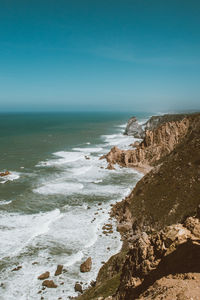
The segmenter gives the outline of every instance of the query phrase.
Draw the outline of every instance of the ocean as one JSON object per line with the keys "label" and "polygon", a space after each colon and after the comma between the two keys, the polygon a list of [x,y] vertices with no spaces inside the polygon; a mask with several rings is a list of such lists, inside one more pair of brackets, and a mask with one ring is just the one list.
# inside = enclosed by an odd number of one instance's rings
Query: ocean
{"label": "ocean", "polygon": [[[148,114],[108,113],[70,113],[48,113],[0,114],[0,172],[7,170],[12,174],[0,178],[0,300],[7,300],[17,299],[24,300],[45,298],[49,300],[78,295],[74,290],[75,282],[82,282],[84,289],[95,279],[102,264],[120,250],[122,244],[114,219],[110,220],[109,212],[112,204],[123,199],[131,190],[142,175],[135,170],[123,168],[116,166],[116,170],[106,170],[106,160],[98,160],[102,155],[107,153],[114,146],[124,149],[128,149],[135,139],[131,137],[122,135],[129,117],[136,115],[141,123],[148,118]],[[42,282],[36,278],[45,271],[49,271],[54,282],[59,286],[55,289],[46,289],[41,292]],[[80,273],[80,265],[87,257],[92,257],[92,270],[87,273]],[[109,222],[113,225],[113,233],[106,235],[102,233],[102,227]],[[53,276],[58,264],[63,264],[64,272],[58,277]],[[18,266],[22,267],[17,271],[12,270]]]}

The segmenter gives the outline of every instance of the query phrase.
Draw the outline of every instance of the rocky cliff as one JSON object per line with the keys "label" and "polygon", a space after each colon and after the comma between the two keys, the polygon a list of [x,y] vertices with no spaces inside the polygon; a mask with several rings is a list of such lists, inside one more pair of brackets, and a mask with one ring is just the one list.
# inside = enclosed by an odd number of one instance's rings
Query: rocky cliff
{"label": "rocky cliff", "polygon": [[179,118],[175,116],[174,120],[170,117],[163,116],[164,120],[169,120],[166,122],[161,121],[161,117],[156,117],[156,123],[153,117],[146,123],[146,127],[145,136],[143,140],[135,149],[131,150],[122,150],[116,147],[113,147],[110,152],[102,157],[102,159],[106,159],[109,165],[109,168],[114,168],[114,164],[118,164],[124,167],[138,167],[145,168],[148,166],[152,166],[163,157],[170,153],[183,139],[186,135],[188,131],[189,125],[189,119],[184,115],[180,115]]}
{"label": "rocky cliff", "polygon": [[136,149],[124,151],[115,148],[105,157],[110,164],[118,163],[122,166],[132,167],[147,164],[153,168],[139,181],[130,195],[113,207],[111,215],[116,217],[118,224],[118,230],[121,234],[123,241],[123,246],[121,252],[111,258],[100,270],[95,287],[90,288],[80,299],[119,300],[145,299],[194,300],[199,299],[200,290],[200,189],[200,114],[178,116],[179,119],[169,119],[154,126],[151,130],[147,128],[145,138]]}

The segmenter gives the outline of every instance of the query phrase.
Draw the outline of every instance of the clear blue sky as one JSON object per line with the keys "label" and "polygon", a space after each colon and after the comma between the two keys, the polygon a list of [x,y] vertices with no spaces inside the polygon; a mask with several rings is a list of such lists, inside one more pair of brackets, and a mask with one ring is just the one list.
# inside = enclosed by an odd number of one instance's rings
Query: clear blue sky
{"label": "clear blue sky", "polygon": [[200,109],[200,0],[195,0],[69,0],[0,0],[0,111],[7,110],[97,110],[131,110]]}

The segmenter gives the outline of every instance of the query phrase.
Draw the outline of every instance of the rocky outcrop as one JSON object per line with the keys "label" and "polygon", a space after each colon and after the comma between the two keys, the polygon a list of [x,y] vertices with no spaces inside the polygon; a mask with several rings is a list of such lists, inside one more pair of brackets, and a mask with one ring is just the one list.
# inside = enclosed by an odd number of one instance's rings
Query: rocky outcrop
{"label": "rocky outcrop", "polygon": [[[153,128],[152,130],[146,129],[144,140],[138,145],[137,145],[136,149],[130,150],[121,150],[117,147],[113,147],[110,152],[106,155],[102,156],[101,159],[106,159],[109,165],[109,169],[113,169],[114,164],[118,164],[123,167],[136,167],[145,168],[148,166],[152,166],[156,163],[162,158],[171,153],[174,148],[183,140],[186,135],[188,131],[189,125],[189,118],[181,116],[182,117],[177,117],[173,120],[168,122],[160,121],[156,126],[149,123],[149,128]],[[162,118],[165,120],[165,116],[159,118]]]}
{"label": "rocky outcrop", "polygon": [[9,171],[4,171],[6,172],[0,172],[0,177],[2,177],[7,176],[11,174]]}
{"label": "rocky outcrop", "polygon": [[131,117],[128,121],[124,134],[129,136],[133,136],[133,137],[141,139],[142,138],[144,138],[144,131],[142,127],[138,122],[136,118],[137,117]]}
{"label": "rocky outcrop", "polygon": [[[197,300],[199,296],[200,273],[200,158],[200,114],[186,115],[179,120],[174,120],[160,125],[148,131],[144,140],[139,147],[140,151],[144,150],[144,163],[147,157],[153,169],[139,181],[128,197],[113,206],[111,215],[116,217],[118,223],[117,228],[123,238],[123,246],[121,251],[110,259],[101,269],[97,278],[95,287],[91,288],[82,295],[80,299],[110,299],[115,300],[154,299],[158,300],[165,299],[172,300],[193,299]],[[130,164],[126,157],[127,151],[115,149],[110,152],[109,163],[116,162],[123,166]],[[147,151],[151,148],[153,156]]]}
{"label": "rocky outcrop", "polygon": [[199,233],[200,235],[199,226],[200,222],[198,218],[186,218],[185,224],[177,224],[169,226],[158,232],[153,232],[149,234],[142,232],[138,238],[133,243],[127,255],[127,257],[122,270],[120,285],[114,299],[136,299],[145,291],[154,284],[156,280],[169,275],[200,272],[200,246]]}

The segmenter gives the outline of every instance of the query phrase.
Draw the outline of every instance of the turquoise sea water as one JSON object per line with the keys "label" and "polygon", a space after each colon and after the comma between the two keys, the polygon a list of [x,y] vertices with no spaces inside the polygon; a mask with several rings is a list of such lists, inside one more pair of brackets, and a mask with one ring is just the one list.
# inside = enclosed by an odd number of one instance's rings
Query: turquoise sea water
{"label": "turquoise sea water", "polygon": [[[125,123],[132,114],[110,113],[80,113],[30,114],[0,114],[0,171],[9,170],[11,175],[0,178],[0,238],[1,242],[0,255],[0,299],[40,299],[41,295],[36,294],[41,289],[41,284],[36,277],[47,270],[53,275],[57,264],[63,264],[67,271],[58,278],[51,277],[58,285],[57,290],[46,290],[41,293],[47,299],[56,299],[60,296],[65,295],[65,297],[76,295],[74,291],[74,285],[76,281],[82,281],[85,286],[96,276],[102,261],[106,260],[120,249],[121,244],[119,235],[116,231],[111,235],[106,236],[102,234],[102,226],[108,221],[110,205],[128,194],[141,175],[134,170],[117,168],[113,171],[106,170],[106,161],[98,159],[104,154],[108,152],[112,146],[127,148],[135,139],[123,135]],[[92,272],[81,274],[79,270],[80,263],[89,256],[93,258]],[[145,113],[136,115],[141,122],[149,116]],[[12,273],[12,269],[19,265],[23,267],[18,271]],[[110,221],[115,227],[115,220]],[[38,264],[32,264],[35,260]]]}

